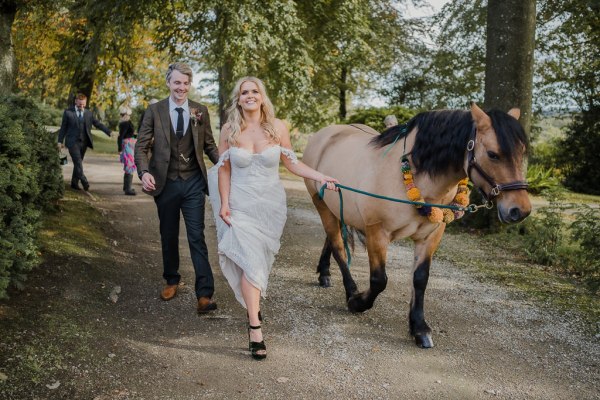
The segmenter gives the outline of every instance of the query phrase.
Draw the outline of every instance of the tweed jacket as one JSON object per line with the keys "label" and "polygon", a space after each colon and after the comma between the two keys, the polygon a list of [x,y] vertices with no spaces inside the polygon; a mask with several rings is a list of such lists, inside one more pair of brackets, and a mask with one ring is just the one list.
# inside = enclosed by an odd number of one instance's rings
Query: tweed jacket
{"label": "tweed jacket", "polygon": [[[156,190],[143,192],[157,197],[162,191],[166,183],[167,175],[171,154],[170,144],[172,127],[169,112],[169,99],[167,98],[151,105],[144,114],[135,148],[135,161],[139,177],[145,172],[151,173],[155,179]],[[203,155],[206,154],[212,163],[217,163],[219,157],[217,147],[212,132],[208,109],[203,105],[188,99],[189,110],[197,109],[202,113],[200,118],[195,121],[189,121],[197,160],[205,180],[207,183],[207,171]],[[205,192],[208,194],[208,187]]]}

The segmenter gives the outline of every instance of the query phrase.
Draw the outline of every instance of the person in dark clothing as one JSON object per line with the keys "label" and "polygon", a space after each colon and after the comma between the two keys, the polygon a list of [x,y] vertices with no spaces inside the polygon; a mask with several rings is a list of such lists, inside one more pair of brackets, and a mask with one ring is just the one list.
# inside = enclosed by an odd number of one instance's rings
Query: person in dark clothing
{"label": "person in dark clothing", "polygon": [[136,171],[136,167],[134,159],[134,154],[135,144],[137,141],[134,127],[130,119],[132,111],[129,107],[121,107],[120,111],[119,134],[117,142],[120,161],[123,165],[124,173],[123,190],[126,195],[136,195],[136,193],[132,186],[133,175]]}
{"label": "person in dark clothing", "polygon": [[81,93],[76,95],[74,107],[68,109],[64,111],[61,125],[58,136],[58,143],[59,151],[64,148],[63,141],[65,142],[73,162],[73,172],[71,182],[71,188],[75,190],[80,190],[79,183],[80,181],[85,191],[89,191],[89,183],[83,171],[83,159],[88,147],[93,149],[93,139],[91,131],[93,126],[103,131],[107,136],[111,137],[111,130],[95,118],[90,110],[85,109],[87,101],[87,97]]}

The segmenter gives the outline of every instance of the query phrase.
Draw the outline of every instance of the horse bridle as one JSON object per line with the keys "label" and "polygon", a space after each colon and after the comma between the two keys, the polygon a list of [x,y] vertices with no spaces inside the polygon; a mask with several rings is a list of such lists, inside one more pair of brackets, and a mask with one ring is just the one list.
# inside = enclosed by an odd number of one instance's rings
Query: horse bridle
{"label": "horse bridle", "polygon": [[471,176],[471,170],[474,168],[485,181],[490,185],[491,189],[489,194],[485,192],[482,188],[478,186],[478,189],[486,201],[486,203],[491,203],[502,191],[517,190],[527,190],[528,186],[527,181],[516,181],[504,184],[499,184],[488,174],[484,170],[477,162],[474,150],[475,146],[477,129],[474,126],[472,132],[470,139],[467,144],[467,154],[468,160],[467,175],[472,182],[474,182]]}

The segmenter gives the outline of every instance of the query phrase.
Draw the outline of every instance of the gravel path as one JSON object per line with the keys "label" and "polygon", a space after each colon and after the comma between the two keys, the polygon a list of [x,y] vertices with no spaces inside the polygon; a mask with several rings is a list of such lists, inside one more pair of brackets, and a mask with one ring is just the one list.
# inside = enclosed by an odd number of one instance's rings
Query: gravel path
{"label": "gravel path", "polygon": [[[339,271],[332,270],[333,288],[320,289],[314,272],[324,235],[317,216],[300,179],[284,179],[289,204],[288,219],[271,278],[267,300],[263,302],[264,330],[269,356],[264,362],[252,361],[247,350],[245,311],[237,304],[218,267],[213,216],[207,207],[207,240],[215,273],[218,310],[214,315],[199,317],[194,313],[194,295],[191,286],[183,286],[175,300],[166,303],[157,298],[161,285],[161,259],[156,209],[152,199],[142,193],[136,177],[137,197],[127,197],[121,192],[122,174],[116,158],[91,154],[86,157],[85,169],[91,184],[91,203],[106,215],[114,236],[115,262],[101,279],[106,288],[100,295],[119,285],[115,304],[104,298],[95,320],[111,334],[111,341],[99,341],[97,353],[111,358],[111,362],[98,370],[69,376],[82,398],[109,399],[319,399],[323,398],[348,399],[600,399],[600,340],[579,332],[576,317],[545,311],[506,288],[480,282],[451,264],[434,259],[426,297],[426,317],[433,330],[434,349],[418,349],[408,334],[409,273],[412,256],[412,245],[405,241],[390,247],[387,289],[380,295],[372,309],[360,315],[347,312]],[[357,248],[352,266],[360,290],[369,283],[366,251]],[[194,282],[184,231],[181,232],[183,281]],[[93,291],[80,296],[101,296]],[[65,176],[70,176],[70,169],[65,167]]]}

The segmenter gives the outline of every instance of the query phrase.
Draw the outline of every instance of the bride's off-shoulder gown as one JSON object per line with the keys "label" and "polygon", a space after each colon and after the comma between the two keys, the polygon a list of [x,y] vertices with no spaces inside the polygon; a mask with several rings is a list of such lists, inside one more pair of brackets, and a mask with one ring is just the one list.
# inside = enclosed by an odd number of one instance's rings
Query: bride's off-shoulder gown
{"label": "bride's off-shoulder gown", "polygon": [[[261,290],[262,296],[266,295],[268,279],[275,257],[280,247],[280,240],[286,220],[286,195],[279,178],[279,162],[282,154],[294,163],[299,162],[292,150],[276,145],[268,147],[260,153],[252,153],[245,149],[237,147],[231,147],[221,155],[218,163],[208,171],[210,199],[217,227],[219,263],[223,273],[234,292],[237,300],[246,307],[241,291],[241,280],[244,273],[250,283]],[[218,215],[221,207],[218,186],[218,170],[227,159],[231,166],[231,185],[229,199],[231,227],[227,225]]]}

